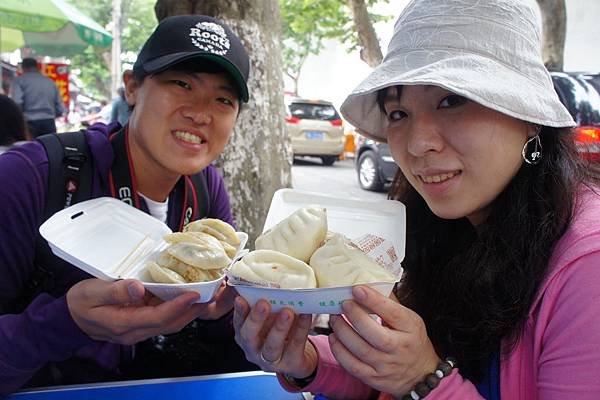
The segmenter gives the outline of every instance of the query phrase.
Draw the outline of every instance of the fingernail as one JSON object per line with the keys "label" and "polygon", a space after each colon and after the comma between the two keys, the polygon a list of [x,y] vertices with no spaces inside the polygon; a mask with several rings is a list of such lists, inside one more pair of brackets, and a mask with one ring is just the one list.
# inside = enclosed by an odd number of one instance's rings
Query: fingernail
{"label": "fingernail", "polygon": [[281,321],[286,322],[291,318],[287,312],[282,312],[279,317]]}
{"label": "fingernail", "polygon": [[140,294],[138,287],[135,282],[131,282],[127,287],[128,292],[129,296],[133,299],[137,299],[141,297]]}
{"label": "fingernail", "polygon": [[352,301],[347,301],[349,300],[342,302],[342,310],[346,312],[352,310],[353,306],[354,308],[354,302]]}
{"label": "fingernail", "polygon": [[266,307],[262,304],[259,303],[257,306],[257,310],[260,315],[263,316],[266,314]]}
{"label": "fingernail", "polygon": [[239,297],[236,297],[234,301],[234,305],[235,311],[239,312],[237,313],[241,312],[241,310],[242,306],[241,301]]}
{"label": "fingernail", "polygon": [[356,299],[363,300],[367,298],[367,294],[365,289],[361,287],[355,287],[353,290],[353,294]]}

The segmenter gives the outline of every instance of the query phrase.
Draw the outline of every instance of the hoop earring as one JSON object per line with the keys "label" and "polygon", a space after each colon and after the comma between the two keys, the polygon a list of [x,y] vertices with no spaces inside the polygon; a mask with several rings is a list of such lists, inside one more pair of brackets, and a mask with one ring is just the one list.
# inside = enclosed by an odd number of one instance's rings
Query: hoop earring
{"label": "hoop earring", "polygon": [[[542,155],[542,147],[541,140],[539,136],[539,129],[535,136],[526,141],[524,145],[522,150],[522,154],[523,160],[527,163],[531,165],[537,165],[541,161]],[[533,142],[533,150],[530,149]]]}

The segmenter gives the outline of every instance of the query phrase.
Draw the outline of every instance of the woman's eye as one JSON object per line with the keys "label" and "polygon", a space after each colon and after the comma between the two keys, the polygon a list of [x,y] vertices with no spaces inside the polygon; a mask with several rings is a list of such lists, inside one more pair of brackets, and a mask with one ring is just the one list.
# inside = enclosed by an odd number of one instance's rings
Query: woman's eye
{"label": "woman's eye", "polygon": [[439,105],[440,108],[446,108],[455,107],[463,104],[467,102],[466,98],[462,96],[454,94],[447,96],[443,99],[442,100]]}
{"label": "woman's eye", "polygon": [[173,83],[186,89],[191,89],[191,85],[184,81],[180,80],[172,80]]}
{"label": "woman's eye", "polygon": [[406,117],[406,113],[402,111],[398,110],[393,110],[389,112],[388,113],[388,119],[391,121],[398,121]]}
{"label": "woman's eye", "polygon": [[232,106],[233,105],[233,101],[227,98],[218,98],[218,101],[224,104]]}

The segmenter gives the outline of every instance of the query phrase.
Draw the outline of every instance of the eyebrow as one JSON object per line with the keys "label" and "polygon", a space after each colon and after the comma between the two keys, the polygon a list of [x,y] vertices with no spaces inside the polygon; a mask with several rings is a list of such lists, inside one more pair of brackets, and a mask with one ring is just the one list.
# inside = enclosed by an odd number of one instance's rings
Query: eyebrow
{"label": "eyebrow", "polygon": [[[230,84],[221,84],[216,87],[220,90],[226,91],[227,92],[233,96],[237,98],[238,98],[238,91]],[[198,74],[203,73],[212,74],[209,72],[203,72],[185,71],[181,71],[188,75],[193,79],[198,82],[202,81],[202,80],[198,75]],[[214,73],[214,75],[218,75],[218,73]]]}

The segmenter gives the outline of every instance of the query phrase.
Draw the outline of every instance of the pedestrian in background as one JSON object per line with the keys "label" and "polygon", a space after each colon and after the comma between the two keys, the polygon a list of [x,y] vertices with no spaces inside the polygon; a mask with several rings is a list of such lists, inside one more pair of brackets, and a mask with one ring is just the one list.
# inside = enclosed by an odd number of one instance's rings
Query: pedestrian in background
{"label": "pedestrian in background", "polygon": [[27,127],[23,114],[17,104],[12,99],[5,95],[0,94],[0,154],[12,147],[30,140],[30,136]]}
{"label": "pedestrian in background", "polygon": [[131,111],[132,107],[127,103],[125,96],[125,92],[124,87],[120,87],[117,89],[118,97],[113,100],[111,114],[110,118],[110,122],[118,122],[121,126],[125,126],[129,118]]}
{"label": "pedestrian in background", "polygon": [[[406,6],[398,20],[385,59],[350,95],[341,107],[342,115],[364,135],[388,143],[393,157],[400,168],[389,195],[405,204],[407,220],[404,274],[390,299],[363,284],[353,288],[354,299],[342,303],[344,316],[331,315],[332,335],[307,337],[311,319],[304,315],[297,317],[287,308],[272,318],[268,302],[262,300],[252,307],[238,296],[234,319],[237,340],[249,359],[266,370],[277,372],[286,390],[320,393],[335,399],[520,400],[599,399],[600,393],[600,173],[598,165],[588,164],[578,154],[570,127],[576,125],[557,96],[541,57],[541,31],[538,17],[528,0],[415,0]],[[384,324],[370,317],[377,314]]]}
{"label": "pedestrian in background", "polygon": [[55,119],[63,115],[65,110],[59,91],[54,81],[40,73],[38,64],[36,60],[32,58],[25,58],[21,63],[23,74],[14,78],[11,84],[11,97],[19,106],[23,112],[30,132],[34,138],[42,134],[56,132],[56,128]]}

